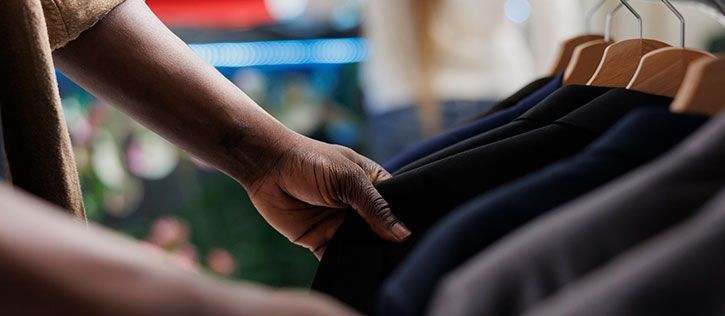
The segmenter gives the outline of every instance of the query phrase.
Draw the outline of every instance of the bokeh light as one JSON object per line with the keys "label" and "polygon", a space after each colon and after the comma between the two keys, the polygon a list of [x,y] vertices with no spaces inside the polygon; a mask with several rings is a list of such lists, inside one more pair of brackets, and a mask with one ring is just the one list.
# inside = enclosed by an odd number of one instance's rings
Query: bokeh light
{"label": "bokeh light", "polygon": [[280,21],[289,21],[299,17],[304,13],[307,8],[308,4],[308,0],[264,0],[266,6],[271,16]]}
{"label": "bokeh light", "polygon": [[322,64],[340,64],[357,63],[365,60],[367,53],[367,46],[364,40],[359,38],[342,38],[334,39],[292,40],[252,42],[191,44],[190,47],[200,56],[215,67],[247,67],[271,65],[299,65]]}
{"label": "bokeh light", "polygon": [[532,12],[530,4],[528,0],[506,0],[504,8],[505,12],[505,16],[511,21],[517,23],[521,23],[526,22],[529,18]]}

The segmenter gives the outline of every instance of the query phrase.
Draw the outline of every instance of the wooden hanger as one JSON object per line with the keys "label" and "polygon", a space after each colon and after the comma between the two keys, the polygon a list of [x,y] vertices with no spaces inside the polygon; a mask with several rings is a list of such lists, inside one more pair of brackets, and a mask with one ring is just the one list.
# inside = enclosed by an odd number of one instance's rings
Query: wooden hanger
{"label": "wooden hanger", "polygon": [[592,78],[588,81],[587,85],[594,86],[621,88],[626,87],[636,72],[641,58],[648,53],[659,48],[670,47],[666,43],[650,39],[631,39],[615,43],[607,47],[600,63]]}
{"label": "wooden hanger", "polygon": [[[714,55],[701,51],[676,47],[668,47],[655,50],[647,54],[643,57],[633,78],[627,86],[627,89],[638,91],[661,96],[674,97],[685,78],[689,65],[693,62],[702,58],[709,59],[715,59]],[[725,87],[725,81],[722,86]]]}
{"label": "wooden hanger", "polygon": [[[606,18],[604,39],[594,40],[580,45],[576,47],[569,63],[564,73],[563,85],[582,85],[586,84],[595,72],[601,60],[605,50],[609,46],[615,42],[611,40],[612,20],[615,14],[624,6],[621,2],[619,5],[607,14]],[[599,2],[587,15],[587,29],[591,29],[591,21],[595,12],[605,4],[606,0]]]}
{"label": "wooden hanger", "polygon": [[586,34],[584,35],[576,36],[562,43],[559,52],[556,63],[550,73],[552,76],[560,73],[565,71],[570,63],[573,55],[576,48],[581,45],[592,41],[604,39],[604,35],[594,34]]}
{"label": "wooden hanger", "polygon": [[[639,39],[634,39],[617,42],[607,47],[597,69],[592,77],[587,84],[593,86],[612,87],[619,88],[626,87],[635,73],[639,65],[640,59],[646,54],[656,49],[667,47],[670,45],[659,41],[643,38],[643,29],[641,16],[634,9],[626,0],[620,0],[620,2],[636,19],[638,23],[638,27]],[[619,5],[615,11],[619,9]]]}
{"label": "wooden hanger", "polygon": [[607,47],[615,42],[611,40],[601,39],[585,43],[576,47],[564,74],[563,85],[585,85],[594,74],[598,66]]}
{"label": "wooden hanger", "polygon": [[714,116],[725,109],[725,56],[720,56],[716,59],[704,58],[691,63],[684,80],[671,106],[672,112],[684,112],[705,114]]}
{"label": "wooden hanger", "polygon": [[684,18],[676,8],[667,0],[660,0],[680,21],[680,47],[672,47],[657,49],[647,54],[642,58],[635,74],[627,86],[628,89],[662,96],[673,97],[675,96],[685,77],[689,65],[696,60],[703,58],[713,59],[715,58],[712,54],[702,51],[685,48],[685,22]]}

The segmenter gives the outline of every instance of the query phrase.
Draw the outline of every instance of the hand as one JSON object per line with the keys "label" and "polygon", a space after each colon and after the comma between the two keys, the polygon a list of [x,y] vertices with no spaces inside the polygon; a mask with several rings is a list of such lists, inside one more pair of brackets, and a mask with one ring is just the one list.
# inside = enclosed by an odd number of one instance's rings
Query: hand
{"label": "hand", "polygon": [[197,55],[157,19],[143,1],[125,1],[77,39],[53,53],[55,65],[66,75],[101,99],[118,107],[170,141],[236,179],[249,191],[253,202],[269,223],[292,241],[312,249],[319,257],[342,222],[344,210],[352,206],[368,222],[376,233],[388,240],[402,240],[411,233],[391,214],[387,204],[371,184],[390,176],[380,167],[346,148],[316,142],[290,131],[262,109],[233,84]]}
{"label": "hand", "polygon": [[323,143],[298,135],[289,143],[289,149],[279,152],[266,172],[256,181],[247,187],[252,201],[263,217],[276,229],[293,242],[311,250],[319,259],[342,222],[347,208],[353,208],[367,222],[376,234],[387,240],[401,242],[410,235],[410,231],[393,215],[388,204],[376,190],[373,184],[391,177],[389,173],[372,161],[345,147]]}

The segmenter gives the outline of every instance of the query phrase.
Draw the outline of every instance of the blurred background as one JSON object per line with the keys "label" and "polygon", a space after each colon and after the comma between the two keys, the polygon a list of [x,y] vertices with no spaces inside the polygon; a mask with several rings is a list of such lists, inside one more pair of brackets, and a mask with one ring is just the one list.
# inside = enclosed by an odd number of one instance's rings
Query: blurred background
{"label": "blurred background", "polygon": [[[151,9],[193,49],[286,126],[318,140],[350,146],[380,162],[429,135],[449,127],[550,71],[561,41],[584,32],[588,22],[592,32],[603,32],[605,16],[618,2],[612,0],[589,21],[585,22],[585,13],[597,1],[593,0],[188,0],[146,0]],[[316,259],[305,249],[295,246],[270,228],[256,212],[238,183],[182,152],[112,108],[100,102],[59,73],[60,92],[81,178],[88,218],[141,240],[152,250],[172,253],[182,267],[236,279],[251,280],[275,286],[308,287],[316,267]],[[696,5],[676,3],[688,22],[688,46],[713,51],[725,51],[725,33],[716,19]],[[677,44],[678,22],[658,1],[630,1],[644,18],[645,36]],[[634,21],[623,9],[614,20],[614,39],[635,37]]]}

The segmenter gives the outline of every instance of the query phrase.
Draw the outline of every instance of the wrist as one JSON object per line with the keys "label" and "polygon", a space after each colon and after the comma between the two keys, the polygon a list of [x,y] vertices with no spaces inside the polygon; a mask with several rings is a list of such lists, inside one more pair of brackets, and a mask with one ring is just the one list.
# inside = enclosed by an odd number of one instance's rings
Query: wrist
{"label": "wrist", "polygon": [[277,122],[273,122],[268,128],[246,128],[240,127],[223,135],[219,143],[228,165],[227,172],[248,190],[273,170],[280,160],[297,146],[304,137],[290,130]]}

